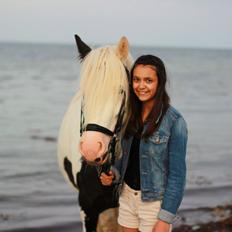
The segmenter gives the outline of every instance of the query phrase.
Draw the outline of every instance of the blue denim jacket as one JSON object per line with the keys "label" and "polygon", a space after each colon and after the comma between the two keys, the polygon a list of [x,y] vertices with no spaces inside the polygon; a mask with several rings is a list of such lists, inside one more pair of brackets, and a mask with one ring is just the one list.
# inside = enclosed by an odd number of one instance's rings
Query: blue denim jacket
{"label": "blue denim jacket", "polygon": [[[170,106],[163,118],[159,128],[154,134],[147,139],[141,139],[139,155],[140,155],[140,170],[141,196],[143,201],[149,201],[162,200],[161,209],[159,213],[158,218],[169,223],[172,223],[183,197],[186,175],[186,163],[185,163],[187,139],[187,129],[186,122],[178,111],[171,106]],[[122,156],[120,160],[116,161],[115,166],[117,174],[120,176],[120,184],[122,185],[128,163],[131,144],[132,142],[132,137],[126,139],[125,137],[122,141]]]}

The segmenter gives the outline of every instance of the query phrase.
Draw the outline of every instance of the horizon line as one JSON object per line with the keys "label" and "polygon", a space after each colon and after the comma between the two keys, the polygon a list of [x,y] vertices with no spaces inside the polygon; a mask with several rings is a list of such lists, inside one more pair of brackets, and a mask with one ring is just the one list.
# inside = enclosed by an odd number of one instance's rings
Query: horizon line
{"label": "horizon line", "polygon": [[[232,50],[232,47],[212,46],[188,46],[164,45],[160,45],[158,44],[154,45],[146,44],[148,45],[142,44],[133,44],[133,46],[130,42],[130,47],[142,47],[147,48],[149,47],[169,49],[192,49],[211,50]],[[42,41],[33,41],[11,40],[0,40],[0,43],[11,44],[29,44],[34,45],[32,44],[39,45],[48,45],[67,46],[72,46],[72,45],[76,46],[75,44],[75,40],[73,43],[69,42],[63,42],[53,41],[55,42],[49,41],[48,42]],[[89,44],[92,46],[102,46],[107,43],[95,43],[95,44],[90,42]],[[112,43],[108,43],[110,46],[110,44],[114,44]]]}

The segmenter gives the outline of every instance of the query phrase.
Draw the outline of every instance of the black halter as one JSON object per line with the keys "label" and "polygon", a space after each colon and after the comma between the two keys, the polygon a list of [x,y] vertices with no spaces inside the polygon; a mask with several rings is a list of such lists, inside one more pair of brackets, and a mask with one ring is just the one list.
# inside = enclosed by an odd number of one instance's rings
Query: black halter
{"label": "black halter", "polygon": [[[81,106],[81,111],[80,130],[80,134],[81,136],[84,131],[97,131],[103,133],[112,137],[110,141],[108,146],[108,150],[100,157],[96,158],[94,162],[89,161],[85,161],[88,163],[96,166],[98,171],[99,175],[103,172],[108,172],[110,169],[111,165],[114,165],[115,159],[115,151],[116,143],[118,142],[119,138],[119,134],[121,130],[125,113],[126,94],[124,90],[122,90],[123,97],[122,101],[118,115],[117,121],[115,126],[114,131],[112,131],[104,127],[97,124],[87,124],[85,128],[83,128],[84,123],[83,106]],[[103,165],[98,165],[101,161],[105,161],[107,159],[106,163]]]}

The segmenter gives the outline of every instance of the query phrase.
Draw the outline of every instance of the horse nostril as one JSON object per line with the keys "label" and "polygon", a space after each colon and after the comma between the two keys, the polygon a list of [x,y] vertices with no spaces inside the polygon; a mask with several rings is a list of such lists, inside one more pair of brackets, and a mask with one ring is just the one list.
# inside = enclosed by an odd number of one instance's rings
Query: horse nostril
{"label": "horse nostril", "polygon": [[99,157],[94,160],[97,164],[98,163],[101,162],[101,158]]}

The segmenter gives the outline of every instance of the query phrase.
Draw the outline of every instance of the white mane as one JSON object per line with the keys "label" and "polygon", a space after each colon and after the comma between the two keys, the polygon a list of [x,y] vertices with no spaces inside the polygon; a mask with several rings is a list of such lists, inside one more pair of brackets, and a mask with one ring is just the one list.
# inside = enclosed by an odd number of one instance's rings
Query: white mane
{"label": "white mane", "polygon": [[[81,71],[81,78],[80,89],[82,93],[84,102],[83,107],[83,111],[85,118],[85,123],[95,123],[105,127],[109,129],[113,130],[116,118],[123,98],[122,90],[125,91],[126,97],[128,97],[128,82],[127,77],[124,66],[119,58],[116,54],[115,48],[112,46],[108,46],[93,50],[85,59],[82,66]],[[128,69],[131,67],[127,67]]]}

